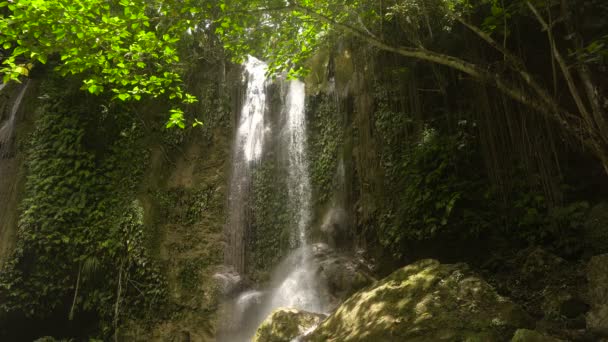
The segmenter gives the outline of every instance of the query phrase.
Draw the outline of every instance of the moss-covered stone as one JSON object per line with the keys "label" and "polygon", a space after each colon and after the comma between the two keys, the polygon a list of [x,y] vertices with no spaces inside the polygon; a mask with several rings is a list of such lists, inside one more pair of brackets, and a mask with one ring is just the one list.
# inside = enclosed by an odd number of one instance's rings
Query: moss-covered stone
{"label": "moss-covered stone", "polygon": [[272,313],[259,327],[254,338],[253,342],[287,342],[303,334],[308,330],[319,324],[324,317],[323,315],[287,308],[279,308]]}
{"label": "moss-covered stone", "polygon": [[525,329],[518,329],[511,340],[511,342],[557,342],[564,341],[550,336],[545,335],[533,330]]}
{"label": "moss-covered stone", "polygon": [[399,270],[372,286],[358,292],[345,302],[306,339],[310,341],[506,341],[516,329],[532,325],[530,319],[524,311],[509,300],[498,295],[491,286],[471,272],[466,264],[442,264],[434,260],[422,260]]}

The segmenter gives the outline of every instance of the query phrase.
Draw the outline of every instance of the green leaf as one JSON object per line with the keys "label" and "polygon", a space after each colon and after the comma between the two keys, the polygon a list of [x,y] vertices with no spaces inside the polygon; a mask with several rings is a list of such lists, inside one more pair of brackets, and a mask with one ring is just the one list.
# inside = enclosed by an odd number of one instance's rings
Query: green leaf
{"label": "green leaf", "polygon": [[202,126],[203,124],[204,123],[195,118],[194,120],[196,121],[192,124],[192,127]]}

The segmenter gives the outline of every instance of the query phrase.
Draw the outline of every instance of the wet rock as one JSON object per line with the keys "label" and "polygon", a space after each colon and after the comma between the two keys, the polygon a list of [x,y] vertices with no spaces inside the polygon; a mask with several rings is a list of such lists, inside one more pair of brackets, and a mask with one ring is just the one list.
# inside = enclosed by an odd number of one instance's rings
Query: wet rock
{"label": "wet rock", "polygon": [[564,340],[558,339],[541,333],[533,330],[525,329],[518,329],[511,340],[511,342],[565,342]]}
{"label": "wet rock", "polygon": [[563,335],[555,332],[564,329],[585,329],[585,314],[589,308],[586,293],[586,284],[584,267],[577,263],[569,262],[539,247],[532,247],[504,258],[501,269],[486,273],[491,283],[497,288],[500,293],[504,294],[520,305],[530,314],[541,322],[546,331],[551,331],[552,335]]}
{"label": "wet rock", "polygon": [[587,313],[586,320],[588,329],[604,336],[608,337],[608,254],[605,254],[592,257],[587,266],[588,291],[588,299],[592,309]]}
{"label": "wet rock", "polygon": [[319,277],[326,285],[329,293],[335,302],[341,302],[357,291],[369,285],[375,281],[370,272],[367,266],[355,258],[340,254],[331,249],[326,244],[317,244],[312,247],[316,266],[317,264]]}
{"label": "wet rock", "polygon": [[565,265],[566,261],[558,256],[548,252],[541,248],[536,247],[529,250],[525,254],[525,260],[522,265],[520,272],[523,276],[523,278],[527,280],[532,287],[542,287],[545,280],[547,280],[547,276]]}
{"label": "wet rock", "polygon": [[229,296],[230,295],[240,291],[245,288],[246,284],[242,277],[238,273],[232,269],[228,268],[223,268],[218,272],[213,275],[213,278],[217,283],[222,294]]}
{"label": "wet rock", "polygon": [[333,247],[343,244],[347,241],[349,241],[349,231],[347,225],[347,212],[343,209],[332,206],[325,215],[320,226],[320,231],[324,236],[326,241]]}
{"label": "wet rock", "polygon": [[547,319],[558,319],[565,318],[573,320],[583,316],[589,309],[589,305],[580,298],[575,295],[570,289],[565,289],[553,287],[547,287],[542,305],[543,316]]}
{"label": "wet rock", "polygon": [[395,272],[388,277],[356,293],[346,301],[313,332],[305,339],[309,341],[489,341],[504,341],[506,336],[512,336],[516,329],[533,326],[530,317],[519,307],[508,299],[498,295],[491,286],[472,272],[466,264],[441,264],[435,260],[422,260]]}
{"label": "wet rock", "polygon": [[302,335],[319,324],[325,317],[324,315],[287,308],[279,308],[272,313],[269,317],[265,319],[256,332],[253,342],[288,342]]}

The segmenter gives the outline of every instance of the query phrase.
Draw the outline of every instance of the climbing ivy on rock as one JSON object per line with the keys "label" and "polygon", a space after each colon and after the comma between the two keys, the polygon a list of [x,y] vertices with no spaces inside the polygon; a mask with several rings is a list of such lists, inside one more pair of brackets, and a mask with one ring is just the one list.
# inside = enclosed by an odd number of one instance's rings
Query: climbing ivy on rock
{"label": "climbing ivy on rock", "polygon": [[143,222],[143,209],[134,196],[148,156],[137,148],[142,133],[141,128],[127,112],[113,115],[115,127],[104,132],[112,134],[104,139],[105,148],[95,149],[104,145],[99,141],[91,144],[92,135],[86,127],[98,128],[97,117],[83,115],[84,110],[91,110],[92,106],[80,105],[70,107],[70,98],[67,93],[59,91],[40,107],[38,119],[27,150],[28,156],[26,186],[18,228],[17,245],[11,258],[0,273],[0,312],[21,314],[30,317],[41,318],[62,316],[71,319],[82,312],[98,313],[105,335],[116,327],[123,314],[142,315],[163,303],[165,286],[158,267],[149,256],[145,248],[146,234]]}
{"label": "climbing ivy on rock", "polygon": [[289,206],[287,187],[285,182],[286,176],[281,176],[279,167],[273,160],[266,160],[253,171],[252,184],[252,197],[250,201],[251,225],[247,249],[252,256],[248,258],[253,265],[247,269],[255,270],[255,274],[251,275],[253,279],[264,281],[270,270],[279,263],[291,247],[291,230],[295,225]]}
{"label": "climbing ivy on rock", "polygon": [[336,101],[332,98],[327,96],[313,99],[307,108],[311,117],[310,122],[312,127],[310,140],[311,144],[309,156],[311,160],[311,177],[314,193],[313,197],[317,204],[322,204],[327,202],[334,191],[335,182],[334,181],[336,175],[338,163],[338,157],[342,143],[344,134],[339,117]]}

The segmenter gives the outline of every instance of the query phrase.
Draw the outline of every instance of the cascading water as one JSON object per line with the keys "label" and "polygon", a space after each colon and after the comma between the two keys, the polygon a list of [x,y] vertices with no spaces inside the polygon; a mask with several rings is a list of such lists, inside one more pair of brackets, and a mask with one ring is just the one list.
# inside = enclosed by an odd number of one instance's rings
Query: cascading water
{"label": "cascading water", "polygon": [[251,181],[251,167],[261,158],[265,132],[264,121],[264,116],[266,109],[266,64],[250,56],[245,65],[246,92],[237,129],[232,160],[232,171],[229,198],[229,216],[226,229],[227,245],[224,256],[225,264],[241,274],[245,268],[246,217],[246,199]]}
{"label": "cascading water", "polygon": [[[11,108],[11,110],[7,119],[0,127],[0,157],[6,156],[9,153],[12,146],[12,142],[14,135],[14,131],[16,123],[16,116],[20,106],[29,84],[29,79],[21,88],[21,89]],[[0,90],[6,85],[2,84]]]}
{"label": "cascading water", "polygon": [[297,227],[296,234],[297,243],[300,247],[306,244],[306,230],[310,222],[310,213],[311,191],[308,162],[306,157],[307,139],[307,134],[305,116],[305,86],[303,82],[297,80],[289,82],[285,106],[285,115],[287,119],[286,127],[289,176],[288,179],[288,185],[289,197],[292,208],[297,208],[295,215]]}
{"label": "cascading water", "polygon": [[[250,341],[260,323],[277,307],[286,307],[315,312],[325,312],[324,288],[316,277],[316,268],[312,255],[312,247],[308,245],[307,230],[311,222],[311,183],[306,153],[307,145],[307,135],[305,115],[305,84],[300,81],[289,81],[284,83],[282,96],[284,124],[280,138],[286,150],[287,181],[289,205],[293,217],[292,246],[294,250],[275,270],[267,291],[249,290],[242,293],[232,301],[229,311],[230,319],[225,333],[219,339],[232,342],[241,341]],[[265,78],[265,66],[260,61],[250,58],[245,66],[248,80],[246,96],[237,133],[233,163],[233,172],[230,195],[229,244],[225,262],[240,273],[244,271],[244,245],[246,237],[246,219],[244,215],[245,197],[251,180],[251,167],[261,156],[264,137],[264,112],[266,107]]]}
{"label": "cascading water", "polygon": [[315,269],[311,254],[311,249],[307,244],[307,230],[311,221],[311,187],[308,160],[306,155],[307,141],[307,133],[305,115],[305,86],[303,82],[295,80],[288,83],[285,105],[286,127],[285,131],[288,160],[288,190],[291,207],[294,212],[295,224],[297,228],[294,232],[295,242],[299,248],[292,253],[275,273],[275,279],[278,283],[270,295],[270,304],[267,309],[268,313],[277,307],[289,307],[308,311],[321,312],[325,309],[321,300],[320,292],[322,288],[315,276]]}

